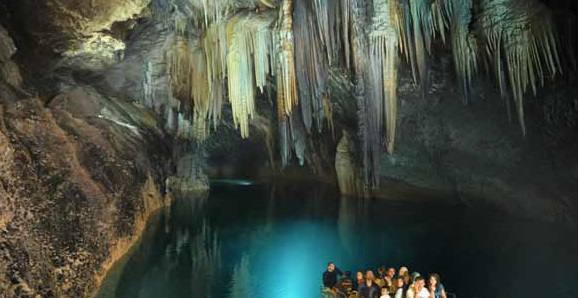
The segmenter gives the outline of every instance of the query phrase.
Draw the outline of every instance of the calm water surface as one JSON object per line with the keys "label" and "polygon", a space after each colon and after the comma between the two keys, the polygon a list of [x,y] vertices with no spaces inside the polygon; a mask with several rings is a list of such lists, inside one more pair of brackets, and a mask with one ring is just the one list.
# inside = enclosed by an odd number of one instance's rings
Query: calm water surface
{"label": "calm water surface", "polygon": [[269,185],[223,185],[214,185],[209,196],[181,198],[158,218],[158,223],[151,225],[140,244],[128,258],[125,267],[110,275],[108,288],[101,293],[101,297],[249,297],[297,298],[320,297],[320,277],[328,261],[335,261],[340,269],[353,271],[382,265],[398,267],[404,265],[420,273],[439,272],[447,289],[461,297],[578,297],[578,231],[558,226],[514,219],[488,211],[473,211],[460,207],[342,198],[321,185],[276,187]]}

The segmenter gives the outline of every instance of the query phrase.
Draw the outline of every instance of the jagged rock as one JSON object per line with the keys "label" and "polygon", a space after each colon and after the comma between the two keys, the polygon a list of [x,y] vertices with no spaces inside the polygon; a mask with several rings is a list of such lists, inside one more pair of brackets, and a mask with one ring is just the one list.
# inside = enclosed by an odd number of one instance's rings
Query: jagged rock
{"label": "jagged rock", "polygon": [[23,0],[10,4],[18,17],[25,17],[20,20],[40,46],[47,47],[58,53],[68,53],[72,54],[76,51],[81,51],[85,46],[93,41],[96,36],[115,38],[109,34],[103,34],[103,32],[110,31],[113,24],[131,19],[140,14],[149,4],[151,0],[121,0],[117,1],[101,0],[86,1],[64,0],[35,1],[31,0]]}
{"label": "jagged rock", "polygon": [[[149,214],[169,202],[162,196],[164,167],[169,162],[170,151],[163,147],[163,138],[153,126],[149,127],[135,109],[130,111],[131,117],[110,119],[98,117],[106,109],[113,115],[127,115],[131,104],[113,103],[92,90],[75,89],[54,99],[50,108],[46,108],[38,99],[30,99],[7,105],[1,117],[0,136],[2,151],[0,158],[0,194],[0,234],[0,253],[9,256],[0,260],[0,268],[18,268],[17,272],[10,270],[2,270],[0,281],[19,278],[23,281],[7,288],[0,282],[0,292],[10,291],[17,295],[29,295],[81,297],[94,291],[102,275],[139,235]],[[132,133],[128,125],[139,126],[138,134]]]}
{"label": "jagged rock", "polygon": [[180,155],[180,157],[176,164],[177,166],[177,170],[175,176],[168,177],[167,186],[171,192],[182,193],[189,193],[201,191],[207,191],[209,188],[209,182],[207,177],[203,170],[202,163],[202,158],[195,154],[189,153],[191,154]]}

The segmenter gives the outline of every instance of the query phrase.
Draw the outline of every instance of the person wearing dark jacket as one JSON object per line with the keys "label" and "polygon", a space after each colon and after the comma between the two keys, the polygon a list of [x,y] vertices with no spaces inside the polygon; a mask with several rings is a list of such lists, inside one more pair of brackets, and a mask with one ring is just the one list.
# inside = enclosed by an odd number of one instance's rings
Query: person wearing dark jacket
{"label": "person wearing dark jacket", "polygon": [[329,262],[327,268],[327,269],[323,274],[323,286],[326,288],[333,289],[336,285],[338,280],[338,276],[340,276],[344,274],[337,268],[333,262]]}
{"label": "person wearing dark jacket", "polygon": [[343,276],[339,281],[336,287],[339,292],[346,295],[348,298],[349,296],[353,290],[353,281],[351,278],[351,273],[350,271],[346,271]]}
{"label": "person wearing dark jacket", "polygon": [[375,283],[375,278],[374,273],[370,270],[369,269],[366,273],[365,282],[360,285],[358,289],[359,297],[364,298],[379,298],[380,294],[380,290],[379,286]]}

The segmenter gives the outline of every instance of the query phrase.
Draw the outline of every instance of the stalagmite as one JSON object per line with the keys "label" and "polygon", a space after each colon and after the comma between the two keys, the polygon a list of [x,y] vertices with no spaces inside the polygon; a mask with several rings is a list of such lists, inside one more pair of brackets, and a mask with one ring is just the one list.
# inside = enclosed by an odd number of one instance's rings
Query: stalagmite
{"label": "stalagmite", "polygon": [[354,156],[354,152],[355,145],[350,135],[345,131],[343,131],[342,137],[339,142],[336,149],[335,167],[339,189],[342,195],[359,195],[361,191],[357,165]]}

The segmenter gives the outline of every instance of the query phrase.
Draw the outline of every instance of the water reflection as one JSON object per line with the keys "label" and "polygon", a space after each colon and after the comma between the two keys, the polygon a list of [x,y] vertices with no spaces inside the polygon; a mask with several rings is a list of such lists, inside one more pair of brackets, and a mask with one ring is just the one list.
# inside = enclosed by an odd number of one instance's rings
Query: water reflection
{"label": "water reflection", "polygon": [[[145,239],[121,273],[120,283],[114,292],[115,297],[264,297],[295,298],[320,297],[320,276],[327,261],[334,260],[343,270],[356,270],[379,265],[408,265],[410,269],[423,272],[439,272],[444,279],[444,284],[462,297],[515,297],[519,296],[578,297],[577,289],[568,286],[578,282],[578,240],[565,237],[577,231],[535,223],[514,221],[489,212],[472,212],[455,207],[402,203],[340,197],[331,189],[317,185],[299,186],[289,185],[218,186],[213,189],[209,197],[187,197],[178,199],[157,226],[151,226]],[[545,284],[552,287],[528,287],[529,284]]]}

